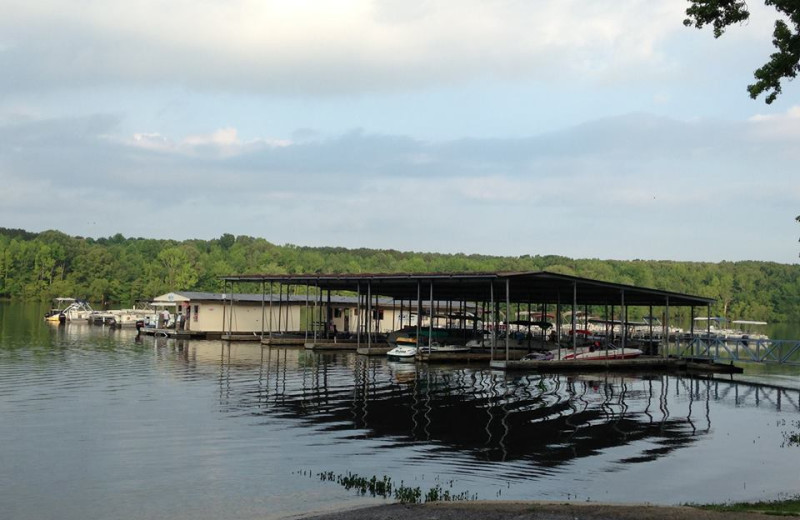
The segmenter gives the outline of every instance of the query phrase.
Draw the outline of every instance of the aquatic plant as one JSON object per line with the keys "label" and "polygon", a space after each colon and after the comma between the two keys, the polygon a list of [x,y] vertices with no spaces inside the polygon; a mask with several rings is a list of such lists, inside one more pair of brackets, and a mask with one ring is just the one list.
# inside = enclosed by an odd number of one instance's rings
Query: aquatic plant
{"label": "aquatic plant", "polygon": [[756,512],[768,515],[781,516],[796,516],[800,515],[800,495],[786,497],[772,501],[746,502],[718,504],[686,504],[692,507],[708,510],[727,512]]}
{"label": "aquatic plant", "polygon": [[[328,471],[317,473],[317,477],[323,482],[327,481],[334,482],[349,490],[353,490],[362,495],[369,495],[373,497],[392,498],[402,503],[419,503],[424,502],[478,500],[478,493],[472,494],[467,491],[459,493],[453,493],[438,483],[423,495],[421,487],[407,487],[402,480],[399,486],[394,486],[391,477],[385,475],[380,478],[374,475],[370,478],[363,477],[349,472],[343,475]],[[453,487],[453,481],[449,480],[449,486]],[[307,475],[306,471],[299,471],[303,475]]]}
{"label": "aquatic plant", "polygon": [[[800,447],[800,420],[798,421],[790,421],[789,426],[796,429],[793,431],[782,431],[783,441],[780,447]],[[786,420],[778,421],[778,426],[783,427],[787,425]]]}

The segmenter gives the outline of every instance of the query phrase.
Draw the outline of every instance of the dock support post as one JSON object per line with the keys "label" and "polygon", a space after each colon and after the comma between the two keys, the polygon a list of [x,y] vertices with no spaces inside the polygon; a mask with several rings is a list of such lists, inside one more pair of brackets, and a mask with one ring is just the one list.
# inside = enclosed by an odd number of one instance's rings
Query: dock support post
{"label": "dock support post", "polygon": [[573,282],[573,290],[572,313],[571,317],[572,337],[572,347],[574,353],[577,346],[577,338],[576,321],[577,299],[577,282]]}
{"label": "dock support post", "polygon": [[556,310],[556,325],[555,323],[556,331],[556,338],[559,345],[560,345],[561,335],[561,309],[560,294],[560,290],[557,295]]}
{"label": "dock support post", "polygon": [[[226,302],[228,281],[223,281],[222,306],[223,314],[222,316],[221,331],[224,336],[226,327],[226,318],[227,304]],[[160,313],[157,321],[160,325]]]}
{"label": "dock support post", "polygon": [[[664,358],[668,358],[669,344],[670,346],[669,339],[669,318],[670,320],[669,311],[669,298],[667,295],[665,303],[666,304],[665,309],[665,317],[666,339],[666,347],[664,350]],[[677,343],[677,337],[676,339],[676,345]]]}
{"label": "dock support post", "polygon": [[233,293],[234,289],[233,288],[233,282],[231,282],[230,305],[230,310],[228,318],[229,322],[229,337],[232,337],[233,333],[232,329],[233,315],[233,302],[234,298]]}
{"label": "dock support post", "polygon": [[417,352],[419,352],[421,327],[422,313],[421,287],[421,283],[418,279],[417,284],[417,313],[416,334],[416,338]]}
{"label": "dock support post", "polygon": [[310,289],[309,285],[306,285],[305,311],[305,322],[304,327],[305,331],[304,338],[304,342],[308,342],[309,326],[309,289]]}
{"label": "dock support post", "polygon": [[491,309],[493,313],[492,320],[491,350],[490,351],[490,361],[494,361],[494,351],[496,342],[497,332],[497,310],[494,299],[494,285],[493,280],[490,283],[490,303]]}
{"label": "dock support post", "polygon": [[360,289],[361,285],[359,281],[357,284],[357,291],[356,314],[357,318],[356,322],[357,332],[356,334],[357,338],[357,349],[359,349],[361,344],[361,324],[363,312],[361,308],[361,293]]}
{"label": "dock support post", "polygon": [[507,308],[506,313],[506,326],[505,349],[505,359],[507,364],[509,360],[510,332],[509,320],[510,316],[510,279],[506,278],[505,288],[506,290],[506,304]]}
{"label": "dock support post", "polygon": [[[433,337],[433,328],[434,306],[434,284],[432,278],[430,281],[430,306],[431,312],[430,311],[429,329],[428,350],[429,354],[432,350]],[[420,354],[419,347],[417,353]]]}
{"label": "dock support post", "polygon": [[266,283],[262,278],[261,285],[261,297],[262,301],[261,310],[261,327],[260,342],[263,342],[264,338],[265,328],[265,295],[266,289],[265,287]]}
{"label": "dock support post", "polygon": [[[333,317],[333,312],[331,306],[331,291],[332,290],[328,289],[327,294],[326,322],[326,338],[330,339],[329,335],[333,334],[333,329],[332,325]],[[335,334],[334,337],[335,340]]]}
{"label": "dock support post", "polygon": [[377,343],[377,338],[381,331],[381,311],[379,301],[379,296],[377,292],[374,297],[375,305],[375,339]]}
{"label": "dock support post", "polygon": [[[711,322],[711,306],[710,302],[707,306],[707,329],[706,344],[710,354],[711,336],[710,332]],[[700,355],[698,350],[697,355]],[[697,348],[699,349],[699,343]]]}
{"label": "dock support post", "polygon": [[371,348],[371,344],[372,336],[371,332],[372,320],[372,312],[371,289],[371,281],[368,281],[367,286],[367,309],[366,324],[367,328],[366,332],[367,336],[367,351],[369,356]]}
{"label": "dock support post", "polygon": [[624,349],[626,345],[627,333],[627,308],[625,304],[625,291],[624,288],[621,292],[621,305],[620,309],[621,319],[621,345],[624,355]]}
{"label": "dock support post", "polygon": [[274,282],[270,281],[269,288],[269,301],[270,299],[269,308],[269,333],[270,343],[272,343],[273,333],[273,292],[273,283]]}

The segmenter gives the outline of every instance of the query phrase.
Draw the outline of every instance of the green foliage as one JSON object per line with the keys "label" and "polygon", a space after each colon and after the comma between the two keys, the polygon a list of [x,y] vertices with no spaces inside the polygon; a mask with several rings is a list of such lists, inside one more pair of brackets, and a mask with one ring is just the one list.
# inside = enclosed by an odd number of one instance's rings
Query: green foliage
{"label": "green foliage", "polygon": [[[392,479],[385,475],[380,479],[373,475],[370,479],[349,472],[344,475],[329,471],[316,474],[321,481],[328,481],[335,482],[348,490],[353,490],[362,495],[369,495],[373,497],[393,498],[402,503],[414,503],[444,501],[454,501],[477,500],[477,494],[471,494],[467,492],[453,493],[438,483],[423,495],[420,487],[408,487],[401,481],[399,486],[393,484]],[[450,481],[448,487],[453,488],[453,481]],[[306,475],[305,470],[301,474]]]}
{"label": "green foliage", "polygon": [[[182,241],[125,238],[121,235],[96,240],[50,231],[37,234],[0,228],[0,296],[25,300],[48,300],[59,295],[88,299],[94,303],[130,303],[138,299],[147,299],[174,290],[222,291],[221,276],[236,274],[443,272],[548,271],[620,283],[699,295],[718,299],[711,313],[734,319],[760,319],[772,322],[788,322],[800,314],[800,266],[754,261],[713,263],[664,261],[575,259],[552,255],[524,255],[519,257],[403,252],[392,250],[351,249],[329,247],[315,248],[290,245],[278,246],[260,238],[226,234],[220,239]],[[671,318],[688,318],[688,310],[671,308]],[[258,292],[254,285],[244,285],[236,290]]]}
{"label": "green foliage", "polygon": [[[769,105],[782,93],[781,81],[785,79],[792,80],[800,70],[800,0],[764,0],[766,5],[775,7],[780,15],[788,20],[789,25],[783,19],[776,20],[773,35],[773,44],[778,51],[770,55],[770,60],[754,72],[756,82],[746,87],[751,98],[755,99],[763,93],[767,93],[765,101]],[[728,26],[746,21],[749,17],[748,5],[742,0],[689,0],[690,6],[686,11],[687,17],[684,21],[684,25],[702,28],[706,25],[712,25],[715,38],[720,37]]]}
{"label": "green foliage", "polygon": [[698,505],[691,506],[707,510],[726,512],[754,512],[778,516],[800,516],[800,495],[781,500],[737,503]]}

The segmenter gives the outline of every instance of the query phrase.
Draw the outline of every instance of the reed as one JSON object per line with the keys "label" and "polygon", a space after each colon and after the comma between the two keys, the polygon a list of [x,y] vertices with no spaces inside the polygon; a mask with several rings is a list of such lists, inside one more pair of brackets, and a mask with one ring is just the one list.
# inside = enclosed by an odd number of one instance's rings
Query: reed
{"label": "reed", "polygon": [[[417,503],[443,501],[456,501],[477,500],[478,496],[467,491],[455,494],[438,483],[423,494],[421,487],[406,486],[402,480],[399,485],[395,485],[390,477],[386,475],[380,477],[373,475],[370,479],[350,472],[343,474],[336,474],[331,471],[317,473],[317,477],[324,482],[334,482],[349,490],[353,490],[362,495],[368,495],[373,497],[392,498],[402,503]],[[449,488],[453,486],[452,479],[449,483]],[[301,474],[306,475],[307,471],[300,471]]]}

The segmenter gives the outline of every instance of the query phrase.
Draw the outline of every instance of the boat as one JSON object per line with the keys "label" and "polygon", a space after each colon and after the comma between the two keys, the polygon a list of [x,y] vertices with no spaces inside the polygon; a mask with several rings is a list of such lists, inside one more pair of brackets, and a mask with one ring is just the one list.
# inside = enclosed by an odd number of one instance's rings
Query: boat
{"label": "boat", "polygon": [[551,352],[534,352],[527,354],[521,359],[527,361],[548,361],[554,359],[555,355]]}
{"label": "boat", "polygon": [[436,342],[433,342],[430,347],[422,347],[423,352],[455,353],[470,352],[470,347],[464,345],[452,344],[440,344]]}
{"label": "boat", "polygon": [[717,340],[731,342],[753,340],[768,340],[769,336],[754,331],[752,327],[766,326],[767,322],[763,321],[743,320],[734,320],[730,323],[739,328],[728,328],[723,325],[727,320],[722,317],[695,317],[694,322],[707,322],[706,329],[704,330],[695,331],[693,336],[690,332],[683,335],[684,339],[690,340],[694,338]]}
{"label": "boat", "polygon": [[591,350],[588,352],[577,354],[572,358],[566,358],[564,359],[587,360],[603,360],[626,359],[636,358],[642,355],[643,351],[641,349],[625,347],[626,348],[614,347],[615,348],[610,348],[595,350]]}
{"label": "boat", "polygon": [[641,349],[629,347],[622,348],[617,346],[612,343],[607,343],[605,346],[599,345],[597,341],[594,345],[588,346],[578,347],[574,349],[566,348],[550,350],[549,353],[553,355],[552,359],[561,360],[602,360],[625,359],[632,359],[640,356],[644,353]]}
{"label": "boat", "polygon": [[745,320],[733,320],[732,324],[738,327],[738,329],[725,336],[727,340],[768,340],[769,336],[765,334],[757,332],[752,327],[757,327],[766,326],[767,322],[763,321]]}
{"label": "boat", "polygon": [[149,308],[135,308],[114,310],[110,310],[99,312],[94,312],[87,316],[87,320],[90,324],[97,325],[105,325],[115,327],[136,327],[138,322],[141,326],[148,322],[155,323],[157,319],[154,311]]}
{"label": "boat", "polygon": [[55,299],[55,308],[46,313],[44,317],[45,321],[57,323],[63,323],[67,321],[72,321],[85,320],[94,312],[90,305],[84,300],[72,298],[60,297]]}
{"label": "boat", "polygon": [[478,339],[472,339],[466,342],[466,347],[478,351],[488,350],[493,348],[497,350],[501,350],[505,349],[507,344],[510,348],[517,349],[522,349],[541,348],[548,344],[552,345],[553,342],[549,339],[544,339],[540,336],[528,335],[520,331],[514,331],[509,334],[507,343],[505,333],[496,334],[493,339],[491,334],[484,334],[482,338]]}
{"label": "boat", "polygon": [[398,346],[388,351],[386,355],[389,360],[404,361],[410,361],[414,360],[417,354],[418,350],[417,346],[405,345],[398,345]]}

